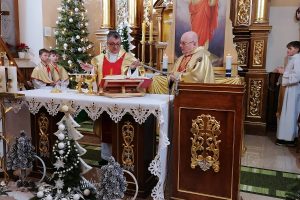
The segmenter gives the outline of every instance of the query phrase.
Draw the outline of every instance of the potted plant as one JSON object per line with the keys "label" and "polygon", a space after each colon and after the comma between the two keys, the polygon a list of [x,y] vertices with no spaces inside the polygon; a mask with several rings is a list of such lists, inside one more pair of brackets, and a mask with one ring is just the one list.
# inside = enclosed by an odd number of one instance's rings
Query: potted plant
{"label": "potted plant", "polygon": [[17,45],[17,49],[19,57],[20,58],[25,58],[27,53],[29,52],[29,47],[24,43],[19,43],[21,44]]}

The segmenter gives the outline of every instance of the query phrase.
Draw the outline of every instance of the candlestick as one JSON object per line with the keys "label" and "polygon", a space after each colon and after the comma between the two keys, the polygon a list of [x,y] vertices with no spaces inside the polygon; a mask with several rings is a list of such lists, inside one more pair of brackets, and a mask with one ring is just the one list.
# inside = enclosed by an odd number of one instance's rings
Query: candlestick
{"label": "candlestick", "polygon": [[152,43],[153,41],[153,23],[151,20],[149,28],[149,42]]}
{"label": "candlestick", "polygon": [[0,69],[0,92],[6,92],[6,78],[5,67],[1,66]]}
{"label": "candlestick", "polygon": [[7,91],[11,93],[14,93],[18,91],[17,84],[17,68],[14,66],[9,66],[11,67],[7,67],[7,72],[8,84]]}
{"label": "candlestick", "polygon": [[168,68],[168,57],[165,53],[163,56],[163,62],[162,66],[163,64],[162,68],[163,70],[167,70]]}
{"label": "candlestick", "polygon": [[146,26],[146,23],[144,22],[142,22],[142,42],[145,42]]}

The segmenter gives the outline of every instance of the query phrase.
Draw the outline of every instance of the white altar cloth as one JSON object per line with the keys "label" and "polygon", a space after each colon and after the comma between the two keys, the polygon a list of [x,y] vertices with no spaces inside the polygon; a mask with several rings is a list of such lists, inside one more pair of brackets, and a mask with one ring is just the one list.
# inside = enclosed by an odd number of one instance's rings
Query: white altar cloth
{"label": "white altar cloth", "polygon": [[41,107],[45,107],[50,115],[54,116],[58,113],[63,105],[71,106],[75,111],[75,115],[79,113],[81,110],[85,110],[92,120],[96,120],[104,111],[108,113],[112,120],[116,122],[120,121],[125,114],[128,113],[132,115],[136,122],[140,124],[144,123],[147,118],[152,114],[157,118],[160,126],[159,143],[157,153],[154,159],[150,164],[148,170],[154,175],[158,177],[158,183],[153,189],[151,195],[155,200],[164,200],[164,190],[167,165],[167,146],[170,144],[168,136],[169,104],[173,101],[173,95],[169,95],[147,94],[143,97],[119,98],[109,98],[109,97],[80,94],[73,90],[68,90],[62,93],[51,93],[49,89],[35,89],[37,90],[20,91],[20,93],[25,94],[25,98],[14,103],[15,112],[23,106],[21,105],[26,105],[29,109],[31,113],[36,114]]}

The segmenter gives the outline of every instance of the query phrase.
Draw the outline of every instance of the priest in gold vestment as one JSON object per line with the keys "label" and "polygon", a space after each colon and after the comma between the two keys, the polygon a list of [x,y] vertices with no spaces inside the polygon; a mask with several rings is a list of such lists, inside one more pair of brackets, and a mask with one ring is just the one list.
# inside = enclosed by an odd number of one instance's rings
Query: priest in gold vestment
{"label": "priest in gold vestment", "polygon": [[198,46],[198,36],[194,31],[190,31],[183,34],[181,38],[180,45],[181,50],[183,54],[182,56],[178,58],[171,73],[170,78],[173,81],[177,80],[183,82],[206,83],[214,83],[214,73],[213,69],[212,64],[209,58],[210,54],[203,46]]}
{"label": "priest in gold vestment", "polygon": [[[112,30],[108,33],[107,38],[107,51],[95,57],[91,61],[91,65],[82,63],[81,66],[84,70],[88,71],[92,71],[97,74],[98,81],[98,85],[102,88],[101,81],[103,77],[110,75],[124,75],[132,77],[144,76],[144,69],[141,65],[139,61],[130,53],[121,48],[121,38],[117,31]],[[101,149],[101,160],[98,165],[106,164],[108,159],[112,154],[112,148],[111,144],[112,140],[111,132],[103,129],[103,127],[99,127],[101,123],[100,121],[102,120],[102,124],[104,124],[106,120],[105,118],[99,118],[95,123],[96,129],[101,129],[102,138]]]}

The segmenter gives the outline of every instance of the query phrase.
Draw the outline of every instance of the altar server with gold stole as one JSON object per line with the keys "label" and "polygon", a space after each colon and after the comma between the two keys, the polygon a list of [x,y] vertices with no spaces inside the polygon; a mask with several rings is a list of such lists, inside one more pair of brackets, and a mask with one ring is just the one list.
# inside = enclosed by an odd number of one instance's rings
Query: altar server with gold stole
{"label": "altar server with gold stole", "polygon": [[51,69],[52,67],[52,74],[53,80],[55,83],[55,84],[60,86],[66,89],[69,84],[69,77],[67,72],[63,66],[58,65],[59,57],[60,57],[58,53],[54,50],[51,50],[50,53],[50,58],[49,56],[50,64],[49,62]]}
{"label": "altar server with gold stole", "polygon": [[183,54],[181,57],[179,57],[174,65],[174,67],[170,76],[170,79],[174,81],[177,80],[184,82],[205,83],[214,83],[214,73],[213,68],[211,62],[209,58],[210,54],[203,46],[198,46],[198,36],[194,31],[190,31],[184,33],[181,38],[180,45],[181,50]]}
{"label": "altar server with gold stole", "polygon": [[[141,65],[139,61],[130,53],[121,48],[121,37],[117,31],[112,30],[108,33],[107,38],[107,49],[105,53],[102,53],[91,60],[92,65],[81,63],[82,68],[87,71],[91,71],[91,73],[97,73],[98,80],[98,84],[101,88],[101,81],[105,76],[112,75],[126,75],[132,77],[144,76],[144,69]],[[98,164],[106,164],[106,161],[112,154],[111,144],[112,140],[111,134],[108,130],[108,132],[102,130],[101,156],[103,162]],[[101,123],[99,122],[94,123],[98,125]]]}
{"label": "altar server with gold stole", "polygon": [[48,62],[49,62],[49,51],[45,49],[40,49],[39,52],[39,56],[41,60],[41,61],[34,69],[31,75],[32,82],[34,86],[35,89],[37,89],[45,87],[49,85],[53,86],[55,84],[52,77],[52,69]]}

